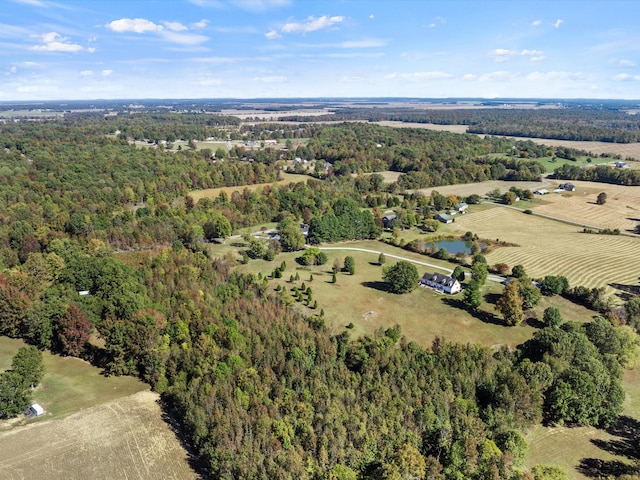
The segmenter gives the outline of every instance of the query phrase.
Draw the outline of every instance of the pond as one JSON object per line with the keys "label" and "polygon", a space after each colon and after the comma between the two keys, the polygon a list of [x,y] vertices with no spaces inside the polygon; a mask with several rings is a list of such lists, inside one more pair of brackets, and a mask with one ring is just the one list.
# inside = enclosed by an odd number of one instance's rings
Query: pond
{"label": "pond", "polygon": [[[444,247],[448,253],[454,255],[459,253],[463,253],[470,254],[473,242],[469,241],[459,240],[443,240],[431,243],[429,246],[433,248],[437,251]],[[479,244],[480,250],[486,246],[483,244]]]}

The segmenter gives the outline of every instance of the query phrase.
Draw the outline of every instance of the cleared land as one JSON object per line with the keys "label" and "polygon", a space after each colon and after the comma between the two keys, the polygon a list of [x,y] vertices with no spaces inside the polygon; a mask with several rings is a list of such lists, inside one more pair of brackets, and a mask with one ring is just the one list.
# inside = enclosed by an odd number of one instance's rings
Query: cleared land
{"label": "cleared land", "polygon": [[[181,479],[197,478],[189,463],[188,455],[174,431],[163,418],[157,395],[149,391],[147,385],[132,377],[104,377],[99,369],[77,358],[61,357],[42,352],[46,371],[42,383],[33,393],[33,399],[45,408],[44,416],[25,420],[23,416],[16,419],[0,421],[0,479],[88,479],[101,478],[154,479],[158,478]],[[25,342],[0,336],[0,370],[10,368],[11,358]]]}
{"label": "cleared land", "polygon": [[[409,339],[428,348],[436,336],[460,343],[478,343],[488,346],[505,344],[514,347],[531,337],[534,329],[524,324],[519,327],[505,327],[494,313],[492,304],[484,303],[478,316],[472,315],[460,306],[461,293],[454,296],[439,294],[428,288],[418,288],[409,294],[398,295],[387,292],[382,281],[382,267],[377,264],[378,254],[353,251],[345,248],[364,248],[401,256],[419,262],[441,265],[441,269],[417,265],[421,277],[424,272],[443,271],[453,268],[452,264],[409,252],[377,241],[360,241],[331,245],[332,248],[342,248],[346,250],[326,250],[329,260],[324,266],[302,267],[294,261],[301,253],[280,254],[273,263],[255,259],[240,267],[241,271],[269,275],[284,259],[287,267],[281,278],[270,281],[270,289],[280,285],[286,289],[290,297],[292,287],[312,287],[312,298],[318,301],[318,309],[314,310],[293,302],[307,314],[317,314],[324,307],[326,324],[334,334],[342,332],[349,323],[353,323],[352,333],[357,336],[365,334],[371,335],[381,328],[385,329],[398,324],[402,327],[402,333]],[[545,299],[536,310],[539,319],[545,307],[552,305],[560,309],[565,320],[588,321],[594,313],[557,297]],[[336,258],[341,268],[346,255],[353,256],[356,262],[356,275],[338,272],[336,284],[331,283],[331,268]],[[502,286],[488,281],[483,293],[493,302],[502,291]],[[292,283],[287,280],[297,273],[301,279]],[[399,260],[387,257],[386,265],[392,265]],[[311,274],[314,281],[309,281]]]}
{"label": "cleared land", "polygon": [[[640,187],[622,186],[589,182],[571,181],[576,187],[575,192],[550,193],[541,197],[531,204],[531,209],[536,212],[587,224],[607,228],[633,231],[640,222]],[[603,205],[596,205],[597,195],[604,191],[607,195],[607,202]],[[552,190],[560,182],[552,181],[551,186],[545,188]]]}
{"label": "cleared land", "polygon": [[63,419],[40,422],[17,428],[0,435],[0,478],[7,479],[39,478],[51,480],[86,479],[158,479],[194,479],[198,477],[191,469],[187,455],[173,431],[163,419],[157,394],[145,391],[80,411]]}

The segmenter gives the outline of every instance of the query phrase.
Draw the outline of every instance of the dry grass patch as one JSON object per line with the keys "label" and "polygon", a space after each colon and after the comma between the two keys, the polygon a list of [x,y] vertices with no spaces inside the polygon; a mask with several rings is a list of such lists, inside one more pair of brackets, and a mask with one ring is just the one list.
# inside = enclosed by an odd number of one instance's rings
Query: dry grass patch
{"label": "dry grass patch", "polygon": [[192,479],[199,478],[190,466],[187,452],[182,447],[173,430],[163,419],[163,414],[158,403],[158,395],[145,391],[80,411],[61,420],[52,420],[34,423],[0,434],[0,478],[13,479],[38,478],[52,480],[111,478],[134,479]]}
{"label": "dry grass patch", "polygon": [[503,193],[507,192],[512,187],[534,190],[541,188],[546,188],[544,183],[540,182],[522,182],[494,180],[484,182],[441,186],[415,190],[426,195],[431,195],[431,192],[435,190],[444,196],[455,195],[459,197],[465,197],[474,194],[482,196],[494,190],[499,190]]}

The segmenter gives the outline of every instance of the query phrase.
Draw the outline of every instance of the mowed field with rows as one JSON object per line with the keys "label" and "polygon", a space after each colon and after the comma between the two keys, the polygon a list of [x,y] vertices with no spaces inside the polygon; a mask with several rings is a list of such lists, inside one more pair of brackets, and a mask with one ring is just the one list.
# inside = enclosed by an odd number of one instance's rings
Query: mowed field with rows
{"label": "mowed field with rows", "polygon": [[519,246],[497,248],[485,256],[490,264],[505,263],[511,266],[522,264],[531,277],[543,277],[547,275],[565,275],[573,286],[582,285],[588,287],[607,287],[610,294],[615,291],[609,284],[637,285],[640,272],[639,238],[622,235],[602,235],[581,233],[580,227],[548,219],[534,215],[528,215],[516,210],[499,206],[484,205],[475,208],[471,213],[456,218],[454,225],[458,233],[469,231],[476,233],[480,238],[505,241]]}

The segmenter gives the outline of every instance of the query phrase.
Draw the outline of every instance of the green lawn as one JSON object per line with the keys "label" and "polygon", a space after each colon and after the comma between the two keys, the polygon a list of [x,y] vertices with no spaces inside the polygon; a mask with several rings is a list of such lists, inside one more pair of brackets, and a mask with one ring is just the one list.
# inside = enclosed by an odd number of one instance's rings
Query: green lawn
{"label": "green lawn", "polygon": [[[239,270],[267,276],[284,260],[287,267],[281,279],[269,280],[270,289],[274,292],[277,285],[284,287],[295,305],[307,314],[317,314],[324,308],[326,324],[333,333],[339,333],[353,322],[353,335],[372,334],[380,328],[387,328],[399,324],[407,339],[428,347],[437,335],[449,341],[479,343],[486,346],[507,345],[514,347],[530,338],[536,328],[524,324],[518,327],[504,327],[492,304],[502,292],[503,286],[489,281],[482,291],[489,303],[484,303],[479,314],[472,315],[460,306],[461,294],[453,296],[440,294],[425,288],[418,288],[409,294],[398,295],[387,292],[382,281],[382,267],[377,264],[378,254],[344,250],[327,250],[329,261],[324,266],[304,267],[297,264],[295,259],[300,253],[279,254],[274,261],[252,260],[246,265],[240,265]],[[361,248],[379,251],[451,269],[455,266],[449,263],[413,253],[376,241],[343,242],[330,247]],[[548,306],[555,306],[560,309],[564,320],[585,321],[591,319],[593,312],[558,297],[545,297],[535,311],[537,318],[542,318],[542,311]],[[291,290],[295,284],[301,289],[303,283],[312,289],[312,298],[318,302],[318,310],[313,310],[293,299]],[[338,273],[336,284],[331,283],[333,263],[337,258],[341,268],[346,255],[354,256],[356,264],[356,274],[352,276],[342,272]],[[417,265],[421,277],[423,273],[437,271],[430,267]],[[290,284],[289,279],[297,273],[301,279]],[[387,257],[386,264],[391,265],[398,260]],[[308,280],[313,274],[313,281]]]}
{"label": "green lawn", "polygon": [[[83,409],[104,403],[148,389],[147,385],[132,377],[106,377],[102,375],[101,370],[78,358],[57,356],[45,351],[43,357],[45,368],[45,375],[40,385],[33,393],[33,400],[42,405],[46,412],[44,416],[37,420],[63,417]],[[0,336],[0,370],[10,369],[11,359],[20,347],[26,345],[23,341]]]}

